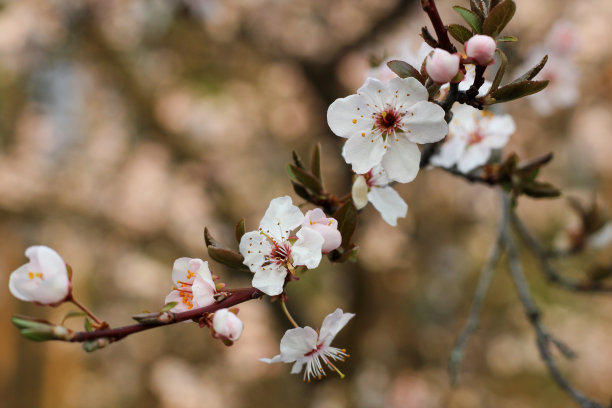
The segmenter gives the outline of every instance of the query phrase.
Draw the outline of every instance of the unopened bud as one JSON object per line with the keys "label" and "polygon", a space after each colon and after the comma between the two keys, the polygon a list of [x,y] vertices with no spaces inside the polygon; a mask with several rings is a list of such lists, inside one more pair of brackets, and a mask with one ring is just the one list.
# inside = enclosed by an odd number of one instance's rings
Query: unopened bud
{"label": "unopened bud", "polygon": [[485,35],[473,35],[465,44],[466,55],[473,60],[479,65],[488,65],[492,61],[496,48],[496,42],[492,37]]}
{"label": "unopened bud", "polygon": [[216,311],[213,318],[213,328],[217,336],[223,340],[235,341],[239,339],[243,330],[243,322],[233,313],[227,309],[221,309]]}
{"label": "unopened bud", "polygon": [[352,198],[353,202],[358,210],[363,208],[367,205],[368,201],[368,196],[367,198],[368,190],[368,186],[365,177],[362,175],[358,175],[355,180],[352,186]]}
{"label": "unopened bud", "polygon": [[460,59],[458,55],[450,53],[442,49],[436,48],[431,55],[428,56],[426,62],[426,71],[430,78],[436,83],[441,84],[449,82],[456,76],[459,70],[459,65]]}
{"label": "unopened bud", "polygon": [[92,352],[105,347],[110,344],[110,340],[107,338],[100,338],[98,339],[92,340],[84,342],[82,346],[84,350],[88,352]]}

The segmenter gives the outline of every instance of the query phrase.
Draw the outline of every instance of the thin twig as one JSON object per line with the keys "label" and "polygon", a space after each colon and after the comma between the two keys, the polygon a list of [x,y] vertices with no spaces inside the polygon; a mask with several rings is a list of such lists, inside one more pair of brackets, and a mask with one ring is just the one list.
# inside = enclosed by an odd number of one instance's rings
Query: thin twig
{"label": "thin twig", "polygon": [[554,357],[551,351],[551,344],[557,346],[557,340],[554,340],[541,323],[541,316],[531,294],[515,244],[510,232],[509,225],[509,220],[513,212],[510,207],[510,198],[504,194],[504,212],[506,213],[505,222],[502,229],[502,233],[508,255],[508,259],[511,276],[528,319],[536,334],[537,344],[540,355],[547,367],[550,374],[557,384],[565,391],[583,408],[604,408],[604,406],[589,399],[571,385],[560,370]]}
{"label": "thin twig", "polygon": [[458,377],[458,370],[463,358],[465,345],[473,332],[477,329],[484,300],[490,286],[495,270],[503,251],[502,244],[502,220],[500,223],[498,238],[491,248],[488,259],[482,268],[467,322],[458,337],[451,352],[449,363],[449,374],[452,385],[456,384]]}
{"label": "thin twig", "polygon": [[99,326],[103,326],[101,325],[105,324],[86,307],[74,298],[71,293],[69,300],[72,303],[79,308],[88,316]]}
{"label": "thin twig", "polygon": [[281,307],[285,315],[290,322],[294,328],[298,328],[299,326],[293,318],[289,312],[286,306],[286,302],[283,300],[281,300]]}
{"label": "thin twig", "polygon": [[439,48],[443,49],[450,53],[456,52],[456,49],[450,40],[446,26],[443,23],[438,11],[434,0],[421,0],[421,4],[422,8],[428,15],[430,19],[436,34]]}
{"label": "thin twig", "polygon": [[535,255],[538,260],[541,269],[548,281],[570,291],[581,292],[612,292],[612,287],[604,285],[600,282],[588,280],[584,281],[568,278],[560,274],[549,261],[553,256],[545,249],[541,245],[522,222],[516,214],[512,213],[511,221],[515,229],[531,252]]}

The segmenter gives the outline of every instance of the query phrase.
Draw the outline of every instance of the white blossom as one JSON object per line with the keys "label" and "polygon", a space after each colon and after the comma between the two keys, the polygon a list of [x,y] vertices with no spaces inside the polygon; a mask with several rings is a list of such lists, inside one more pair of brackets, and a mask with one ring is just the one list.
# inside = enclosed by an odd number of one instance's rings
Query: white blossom
{"label": "white blossom", "polygon": [[294,363],[291,370],[292,374],[300,373],[305,366],[303,379],[310,382],[311,378],[321,379],[326,374],[323,362],[330,369],[337,372],[340,376],[345,377],[334,364],[335,361],[344,361],[348,355],[344,349],[332,347],[331,343],[337,334],[348,322],[355,315],[351,313],[345,313],[338,308],[324,319],[321,329],[317,331],[310,327],[300,327],[292,329],[286,331],[280,343],[280,354],[271,358],[261,358],[260,361],[271,364],[279,362]]}
{"label": "white blossom", "polygon": [[412,181],[419,171],[420,153],[417,143],[432,143],[440,140],[447,134],[448,126],[444,119],[444,110],[436,104],[428,102],[428,92],[420,82],[413,78],[394,78],[387,85],[376,79],[368,78],[363,86],[353,95],[338,99],[329,106],[327,117],[329,126],[336,135],[347,138],[342,154],[348,164],[352,164],[353,171],[358,174],[365,173],[378,164],[382,165],[390,179],[403,183]]}
{"label": "white blossom", "polygon": [[207,262],[200,259],[184,257],[175,260],[172,272],[173,289],[165,299],[165,303],[176,302],[178,304],[171,309],[174,312],[183,312],[195,308],[205,307],[215,303],[214,295],[216,292],[215,285]]}
{"label": "white blossom", "polygon": [[244,257],[244,262],[254,274],[252,286],[271,296],[282,294],[287,271],[293,271],[293,266],[305,266],[309,269],[315,268],[319,265],[322,255],[322,247],[324,243],[324,237],[318,232],[310,228],[302,228],[292,237],[291,232],[302,224],[304,216],[298,207],[292,204],[290,196],[284,196],[272,200],[261,222],[257,231],[252,231],[243,235],[239,247],[241,253]]}
{"label": "white blossom", "polygon": [[407,213],[408,206],[398,193],[390,186],[390,181],[386,175],[382,166],[378,165],[368,172],[363,175],[358,175],[353,184],[352,191],[352,198],[355,205],[358,209],[365,207],[369,200],[380,213],[384,221],[393,226],[397,226],[397,219],[405,217]]}
{"label": "white blossom", "polygon": [[322,253],[326,254],[341,246],[342,238],[340,231],[338,229],[338,223],[336,219],[330,217],[326,217],[324,212],[319,207],[313,210],[309,210],[306,214],[301,228],[309,228],[321,234],[324,239],[324,242],[322,248]]}
{"label": "white blossom", "polygon": [[236,314],[226,308],[215,311],[213,319],[213,328],[215,332],[220,338],[235,341],[239,339],[242,333],[244,325],[242,321],[238,318]]}
{"label": "white blossom", "polygon": [[439,152],[431,158],[431,163],[436,166],[450,168],[456,165],[459,172],[466,173],[486,163],[494,149],[499,149],[506,145],[510,136],[515,130],[515,123],[510,115],[496,115],[488,111],[481,111],[467,105],[456,105],[453,109],[453,118],[449,126],[449,134],[447,140],[441,147]]}
{"label": "white blossom", "polygon": [[26,249],[25,254],[29,259],[28,263],[23,265],[11,273],[9,280],[9,289],[12,295],[21,300],[31,302],[35,302],[47,305],[55,304],[65,300],[70,293],[70,282],[66,264],[59,254],[54,250],[46,246],[32,246]]}

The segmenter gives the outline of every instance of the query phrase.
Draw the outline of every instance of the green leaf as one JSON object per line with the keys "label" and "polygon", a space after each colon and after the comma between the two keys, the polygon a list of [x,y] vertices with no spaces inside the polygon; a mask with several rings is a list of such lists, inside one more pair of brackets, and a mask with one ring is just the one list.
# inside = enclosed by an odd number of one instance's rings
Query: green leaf
{"label": "green leaf", "polygon": [[457,24],[451,24],[447,26],[448,33],[456,40],[463,44],[469,40],[473,35],[473,33],[469,29],[464,26]]}
{"label": "green leaf", "polygon": [[398,60],[392,60],[387,63],[387,66],[396,74],[401,78],[407,78],[412,77],[418,80],[421,84],[425,84],[425,79],[417,69],[408,63],[404,61]]}
{"label": "green leaf", "polygon": [[297,181],[315,193],[320,194],[323,190],[320,181],[314,176],[308,172],[292,164],[288,164],[291,172]]}
{"label": "green leaf", "polygon": [[523,75],[512,82],[521,82],[527,80],[532,80],[543,68],[547,62],[548,60],[548,55],[545,55],[540,62],[528,71]]}
{"label": "green leaf", "polygon": [[86,313],[85,313],[81,311],[70,311],[72,312],[68,312],[63,318],[61,322],[62,325],[67,319],[69,319],[75,317],[79,317],[86,316]]}
{"label": "green leaf", "polygon": [[426,43],[433,48],[437,48],[438,44],[437,40],[433,37],[426,26],[423,26],[421,30],[421,36]]}
{"label": "green leaf", "polygon": [[88,332],[93,332],[94,330],[94,329],[89,319],[87,318],[85,318],[84,325],[85,331]]}
{"label": "green leaf", "polygon": [[498,42],[517,42],[518,40],[518,38],[514,36],[505,36],[497,39]]}
{"label": "green leaf", "polygon": [[319,180],[322,186],[321,163],[321,146],[318,142],[313,149],[311,163],[311,173]]}
{"label": "green leaf", "polygon": [[165,305],[164,306],[160,311],[160,312],[164,313],[169,311],[173,308],[179,303],[177,302],[170,302]]}
{"label": "green leaf", "polygon": [[19,331],[21,335],[32,341],[45,341],[52,340],[56,339],[56,337],[51,330],[29,329],[23,329]]}
{"label": "green leaf", "polygon": [[292,181],[292,185],[294,190],[300,197],[309,202],[313,199],[311,195],[303,185],[302,187],[302,185]]}
{"label": "green leaf", "polygon": [[212,236],[209,231],[207,227],[205,227],[204,231],[204,235],[206,246],[218,246],[220,247],[223,246],[218,243]]}
{"label": "green leaf", "polygon": [[[548,80],[544,81],[528,81],[514,82],[497,89],[489,94],[485,99],[485,104],[491,104],[504,102],[524,97],[525,96],[539,92],[547,86],[549,82]],[[490,101],[489,96],[495,100]]]}
{"label": "green leaf", "polygon": [[235,227],[235,237],[237,242],[240,243],[242,237],[245,233],[246,232],[245,225],[245,220],[244,218],[239,221],[238,222]]}
{"label": "green leaf", "polygon": [[552,198],[561,196],[561,191],[555,187],[551,184],[546,182],[530,181],[525,181],[521,183],[520,187],[523,193],[528,196],[535,198]]}
{"label": "green leaf", "polygon": [[333,216],[338,222],[338,229],[342,236],[342,248],[348,248],[351,242],[352,235],[354,234],[357,224],[357,220],[358,214],[352,200],[348,200],[341,208],[337,210]]}
{"label": "green leaf", "polygon": [[482,33],[490,36],[496,39],[513,17],[516,11],[516,3],[512,0],[505,0],[491,9],[487,17],[482,24]]}
{"label": "green leaf", "polygon": [[305,169],[305,167],[301,159],[295,150],[293,150],[292,153],[293,160],[296,166],[300,168]]}
{"label": "green leaf", "polygon": [[470,10],[466,8],[459,6],[454,6],[453,9],[471,26],[475,33],[482,33],[482,22],[481,18],[477,14]]}
{"label": "green leaf", "polygon": [[213,246],[208,246],[207,248],[209,256],[214,260],[218,262],[234,269],[244,270],[248,270],[247,266],[243,264],[244,258],[241,254],[235,251],[225,248]]}
{"label": "green leaf", "polygon": [[494,50],[499,54],[500,58],[500,64],[489,92],[494,92],[498,89],[501,82],[503,78],[508,61],[506,55],[499,49]]}
{"label": "green leaf", "polygon": [[49,322],[45,320],[41,319],[33,318],[24,316],[15,315],[11,317],[11,322],[19,329],[39,329],[48,327],[53,325]]}
{"label": "green leaf", "polygon": [[486,16],[485,13],[486,7],[483,3],[482,0],[470,0],[470,9],[479,16],[479,17],[482,21]]}

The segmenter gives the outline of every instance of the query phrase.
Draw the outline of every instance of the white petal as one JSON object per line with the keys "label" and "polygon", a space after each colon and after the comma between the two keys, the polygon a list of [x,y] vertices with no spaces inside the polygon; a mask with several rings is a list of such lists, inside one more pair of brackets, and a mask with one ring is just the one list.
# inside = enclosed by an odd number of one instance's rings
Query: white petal
{"label": "white petal", "polygon": [[260,358],[259,361],[270,364],[274,363],[283,362],[281,358],[281,356],[280,354],[270,358]]}
{"label": "white petal", "polygon": [[262,235],[259,231],[252,231],[244,234],[241,239],[239,247],[239,251],[243,255],[244,259],[243,263],[253,272],[257,272],[265,260],[265,254],[269,254],[271,251],[271,245],[266,237]]}
{"label": "white petal", "polygon": [[500,149],[506,145],[510,136],[516,131],[516,126],[513,118],[509,115],[496,115],[489,120],[485,119],[481,122],[483,132],[486,136],[482,142],[482,143],[491,148]]}
{"label": "white petal", "polygon": [[305,358],[299,360],[294,363],[291,369],[291,374],[297,374],[301,372],[304,364],[306,363],[307,359]]}
{"label": "white petal", "polygon": [[403,218],[407,215],[408,206],[398,193],[391,187],[373,187],[368,195],[369,200],[380,213],[384,221],[385,221],[392,226],[397,226],[397,218]]}
{"label": "white petal", "polygon": [[348,322],[351,319],[356,315],[352,313],[345,313],[339,308],[332,313],[326,316],[322,324],[320,331],[320,338],[325,346],[328,346],[338,333]]}
{"label": "white petal", "polygon": [[402,135],[395,137],[390,136],[388,140],[388,152],[383,156],[382,165],[389,179],[403,183],[411,182],[418,173],[421,155],[418,146],[408,140]]}
{"label": "white petal", "polygon": [[371,131],[363,136],[359,135],[349,138],[344,145],[342,154],[346,162],[352,165],[353,171],[358,174],[363,174],[367,172],[376,165],[380,163],[386,150],[385,143],[380,135],[374,134]]}
{"label": "white petal", "polygon": [[290,329],[286,331],[280,343],[280,347],[281,357],[284,362],[291,362],[300,360],[309,352],[316,349],[318,336],[316,331],[310,327],[297,327],[299,328]]}
{"label": "white petal", "polygon": [[208,306],[215,303],[214,295],[216,291],[214,282],[210,279],[206,279],[199,274],[194,280],[192,287],[193,303],[198,307],[203,307]]}
{"label": "white petal", "polygon": [[388,97],[391,98],[395,106],[402,110],[406,109],[415,104],[422,101],[427,101],[429,96],[427,90],[419,81],[414,78],[402,78],[396,77],[389,82],[388,89]]}
{"label": "white petal", "polygon": [[435,103],[427,102],[420,102],[409,108],[402,121],[402,126],[408,139],[413,142],[421,144],[428,143],[434,143],[444,138],[448,132],[448,126],[444,118],[445,114],[444,109]]}
{"label": "white petal", "polygon": [[387,175],[384,170],[383,166],[379,164],[379,165],[375,166],[371,171],[371,177],[370,181],[371,185],[380,186],[385,186],[390,183],[390,181]]}
{"label": "white petal", "polygon": [[178,290],[174,290],[170,292],[170,293],[165,299],[165,304],[172,303],[170,302],[175,302],[178,304],[172,308],[171,311],[177,313],[178,313],[190,310],[190,308],[183,302],[183,298],[180,296],[180,292]]}
{"label": "white petal", "polygon": [[338,99],[329,106],[327,113],[327,120],[330,128],[337,136],[346,137],[369,131],[372,127],[374,122],[371,116],[371,111],[370,107],[366,106],[366,102],[363,96],[354,94],[347,97]]}
{"label": "white petal", "polygon": [[[66,298],[70,289],[70,284],[67,269],[64,261],[56,251],[46,246],[31,246],[25,252],[26,256],[30,258],[30,262],[14,271],[9,279],[9,288],[12,294],[22,300],[29,301],[35,301],[42,304],[51,304],[59,302]],[[42,274],[42,278],[38,277],[30,279],[30,272],[36,274]]]}
{"label": "white petal", "polygon": [[365,99],[367,107],[376,111],[384,109],[385,105],[385,100],[387,89],[386,85],[380,81],[376,79],[372,78],[367,78],[363,86],[357,90],[357,94],[361,96]]}
{"label": "white petal", "polygon": [[296,235],[298,238],[293,246],[291,251],[294,265],[303,265],[310,269],[316,268],[320,263],[322,256],[322,247],[324,242],[324,238],[321,234],[314,230],[309,228],[303,228],[298,231]]}
{"label": "white petal", "polygon": [[451,137],[451,139],[445,142],[441,147],[438,153],[431,158],[431,164],[439,167],[450,168],[456,164],[465,152],[466,146],[466,139],[459,137]]}
{"label": "white petal", "polygon": [[260,290],[271,297],[282,293],[287,273],[287,269],[283,266],[272,264],[265,266],[256,271],[252,281],[252,286]]}
{"label": "white petal", "polygon": [[265,214],[260,223],[260,230],[270,235],[279,242],[285,241],[290,236],[290,231],[302,224],[304,216],[300,209],[292,203],[291,197],[287,196],[283,196],[272,200]]}
{"label": "white petal", "polygon": [[476,144],[468,147],[464,155],[460,159],[457,164],[458,170],[463,173],[467,173],[476,168],[486,163],[490,157],[491,149],[486,146],[480,144]]}
{"label": "white petal", "polygon": [[27,277],[30,270],[29,264],[24,264],[11,273],[9,280],[9,289],[12,295],[21,300],[30,302],[36,300],[33,294],[37,290],[34,286],[34,282]]}
{"label": "white petal", "polygon": [[[173,265],[172,276],[173,283],[176,285],[180,285],[180,283],[178,282],[191,283],[195,277],[190,275],[188,279],[189,264],[192,258],[187,257],[183,257],[175,260]],[[196,271],[190,271],[194,273]]]}
{"label": "white petal", "polygon": [[358,175],[354,182],[352,186],[351,196],[356,208],[359,210],[363,208],[367,205],[368,201],[367,195],[369,188],[365,179],[364,175]]}

